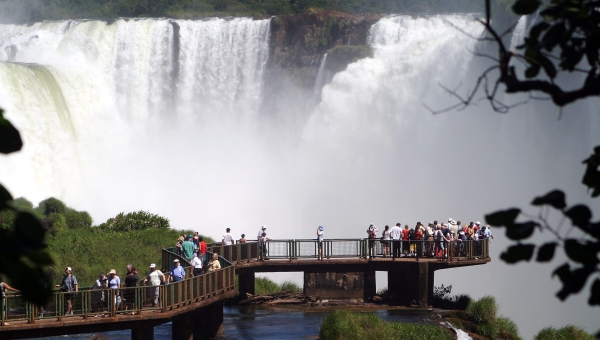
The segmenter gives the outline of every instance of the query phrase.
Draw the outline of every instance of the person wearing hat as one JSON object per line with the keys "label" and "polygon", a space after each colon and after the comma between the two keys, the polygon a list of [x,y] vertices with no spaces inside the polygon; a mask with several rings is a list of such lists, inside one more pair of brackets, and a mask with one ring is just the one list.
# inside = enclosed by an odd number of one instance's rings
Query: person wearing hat
{"label": "person wearing hat", "polygon": [[319,226],[317,229],[317,234],[318,254],[318,260],[323,260],[322,251],[322,244],[324,236],[324,228],[323,226]]}
{"label": "person wearing hat", "polygon": [[118,289],[121,288],[121,283],[120,278],[117,274],[116,270],[115,269],[111,269],[107,275],[108,279],[108,288],[111,289],[115,289],[117,290],[115,296],[115,302],[114,306],[118,309],[121,304],[121,296],[120,298]]}
{"label": "person wearing hat", "polygon": [[226,246],[233,245],[233,237],[230,232],[231,230],[230,228],[226,228],[226,234],[223,235],[222,240],[222,245],[228,245]]}
{"label": "person wearing hat", "polygon": [[185,277],[185,271],[181,265],[180,267],[180,261],[176,258],[173,262],[173,267],[170,273],[170,278],[168,279],[172,282],[177,282],[182,281]]}
{"label": "person wearing hat", "polygon": [[152,297],[152,307],[157,307],[160,294],[160,285],[166,281],[165,276],[161,271],[156,268],[156,264],[152,263],[150,266],[150,272],[147,276],[143,283],[145,283],[149,280],[152,286],[150,290]]}
{"label": "person wearing hat", "polygon": [[369,257],[372,258],[375,256],[375,240],[377,236],[378,229],[374,224],[370,224],[370,225],[366,231],[368,235],[368,241]]}
{"label": "person wearing hat", "polygon": [[258,233],[257,241],[260,243],[262,238],[262,235],[265,231],[266,233],[266,225],[262,225],[262,226]]}
{"label": "person wearing hat", "polygon": [[246,243],[247,239],[246,241],[245,234],[241,234],[241,240],[240,238],[239,243]]}
{"label": "person wearing hat", "polygon": [[62,280],[61,284],[55,286],[57,287],[61,287],[61,291],[69,293],[70,294],[65,294],[65,300],[67,303],[67,309],[64,315],[73,315],[72,302],[74,296],[74,292],[78,292],[78,283],[76,277],[72,273],[72,267],[66,267],[65,271],[65,275]]}

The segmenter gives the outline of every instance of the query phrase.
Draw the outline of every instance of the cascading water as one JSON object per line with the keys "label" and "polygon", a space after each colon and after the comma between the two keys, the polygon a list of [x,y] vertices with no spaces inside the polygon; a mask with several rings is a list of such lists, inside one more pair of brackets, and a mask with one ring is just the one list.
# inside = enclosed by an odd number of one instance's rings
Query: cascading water
{"label": "cascading water", "polygon": [[[122,211],[145,210],[170,217],[174,228],[193,229],[217,238],[228,225],[235,233],[248,232],[263,224],[270,225],[270,238],[313,238],[313,226],[326,225],[329,237],[362,237],[367,224],[412,223],[429,219],[459,218],[482,220],[482,214],[510,206],[527,206],[532,197],[556,187],[566,189],[571,202],[584,201],[587,193],[573,188],[573,177],[581,177],[578,165],[598,142],[595,101],[581,103],[565,108],[563,121],[556,121],[559,112],[552,105],[537,102],[503,116],[490,111],[484,101],[463,111],[432,115],[424,106],[441,109],[457,102],[438,85],[453,89],[460,95],[468,92],[486,64],[471,54],[479,45],[455,26],[476,37],[483,29],[471,16],[448,15],[423,17],[398,16],[382,18],[371,30],[369,39],[375,57],[360,60],[338,74],[320,92],[321,101],[306,113],[308,119],[273,120],[289,113],[284,109],[278,112],[259,111],[264,100],[282,100],[264,92],[266,62],[268,57],[269,20],[234,19],[178,20],[160,19],[44,22],[28,26],[0,24],[0,103],[9,119],[19,128],[26,143],[21,153],[6,156],[0,164],[0,179],[15,196],[24,196],[35,202],[53,195],[92,214],[98,224]],[[489,266],[437,272],[436,282],[451,283],[474,296],[494,294],[515,321],[527,320],[528,334],[549,324],[552,319],[539,311],[553,310],[553,287],[541,287],[529,269],[508,268],[494,260]],[[511,275],[522,275],[521,286],[507,288],[498,283]],[[547,300],[516,307],[507,301],[530,301],[530,296],[548,296]],[[495,260],[504,246],[499,230],[491,252]],[[592,313],[578,317],[573,323],[592,318]]]}

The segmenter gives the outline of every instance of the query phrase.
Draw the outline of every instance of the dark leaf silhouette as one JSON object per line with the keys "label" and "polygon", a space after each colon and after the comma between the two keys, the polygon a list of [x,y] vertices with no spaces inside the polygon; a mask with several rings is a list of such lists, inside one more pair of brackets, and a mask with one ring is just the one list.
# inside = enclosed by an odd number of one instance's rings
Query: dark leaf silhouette
{"label": "dark leaf silhouette", "polygon": [[536,245],[530,244],[519,244],[510,247],[504,252],[501,255],[501,259],[508,263],[512,264],[516,263],[520,261],[529,261],[533,255],[534,250]]}
{"label": "dark leaf silhouette", "polygon": [[546,205],[550,205],[557,209],[561,210],[566,207],[565,196],[564,192],[560,190],[553,190],[545,195],[537,197],[533,200],[531,204],[535,206]]}
{"label": "dark leaf silhouette", "polygon": [[506,230],[506,236],[513,240],[521,240],[525,239],[529,237],[534,233],[535,227],[539,226],[539,223],[530,221],[523,223],[516,223],[507,225]]}
{"label": "dark leaf silhouette", "polygon": [[558,243],[554,242],[550,242],[552,243],[547,243],[542,246],[538,250],[536,261],[539,262],[546,262],[551,261],[553,257]]}
{"label": "dark leaf silhouette", "polygon": [[519,214],[521,210],[517,208],[514,208],[506,210],[498,211],[491,214],[486,215],[485,217],[487,224],[494,226],[507,226],[512,224]]}
{"label": "dark leaf silhouette", "polygon": [[512,8],[515,13],[517,14],[524,15],[528,15],[536,11],[541,4],[542,3],[538,0],[520,0],[516,1]]}

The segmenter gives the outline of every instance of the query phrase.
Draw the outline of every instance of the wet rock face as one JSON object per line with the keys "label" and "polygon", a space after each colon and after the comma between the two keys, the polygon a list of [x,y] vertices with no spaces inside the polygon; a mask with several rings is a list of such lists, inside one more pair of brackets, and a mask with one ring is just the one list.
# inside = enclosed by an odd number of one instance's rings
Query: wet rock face
{"label": "wet rock face", "polygon": [[382,17],[375,14],[351,14],[336,12],[308,12],[300,14],[274,17],[271,22],[271,30],[269,68],[274,69],[284,70],[295,75],[300,87],[308,87],[313,86],[318,69],[324,55],[328,53],[327,69],[334,72],[338,72],[345,69],[348,64],[362,58],[372,55],[371,48],[367,44],[367,38],[370,27]]}

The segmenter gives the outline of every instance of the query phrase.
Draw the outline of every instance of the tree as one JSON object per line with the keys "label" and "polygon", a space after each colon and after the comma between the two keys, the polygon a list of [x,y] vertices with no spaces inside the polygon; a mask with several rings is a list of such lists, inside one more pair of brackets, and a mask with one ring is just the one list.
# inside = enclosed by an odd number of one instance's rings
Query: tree
{"label": "tree", "polygon": [[[556,105],[562,107],[581,99],[600,95],[600,4],[600,0],[549,0],[549,4],[542,4],[542,0],[517,0],[512,7],[514,13],[520,15],[529,15],[536,12],[540,19],[529,31],[523,43],[515,48],[520,51],[512,50],[506,46],[503,39],[512,32],[516,23],[503,32],[499,32],[493,27],[491,17],[492,6],[489,0],[485,0],[486,10],[485,19],[480,21],[487,34],[478,40],[496,44],[499,54],[495,57],[483,54],[478,54],[494,60],[494,64],[482,73],[473,90],[463,97],[451,90],[446,90],[461,101],[453,107],[437,112],[442,112],[457,108],[464,108],[472,103],[481,88],[494,110],[505,114],[512,107],[501,102],[496,98],[501,88],[507,93],[527,93],[532,99],[540,99],[537,95],[542,94]],[[563,86],[558,79],[563,74],[571,81],[580,82],[573,90],[570,86]],[[521,75],[515,64],[520,62],[527,66]]]}
{"label": "tree", "polygon": [[[556,105],[562,107],[579,100],[600,95],[600,0],[550,0],[546,5],[539,0],[517,0],[511,8],[516,14],[527,15],[537,12],[542,20],[530,29],[523,43],[516,48],[521,52],[511,51],[505,45],[503,39],[512,29],[499,33],[491,26],[490,0],[486,0],[486,17],[481,21],[487,34],[480,40],[492,42],[498,46],[498,57],[488,57],[494,60],[494,65],[484,71],[478,80],[477,87],[464,98],[451,91],[461,101],[454,108],[467,106],[472,102],[481,87],[494,110],[506,113],[511,107],[498,101],[496,97],[503,85],[505,93],[528,93],[532,99],[542,92]],[[557,249],[563,249],[569,261],[554,269],[553,275],[560,279],[563,288],[556,294],[561,301],[580,291],[588,281],[592,281],[588,302],[592,306],[600,306],[600,221],[592,222],[592,210],[584,204],[568,206],[564,192],[557,189],[532,199],[532,205],[540,208],[539,216],[530,216],[517,207],[486,214],[486,222],[492,226],[505,227],[506,237],[517,242],[501,254],[501,260],[512,264],[522,261],[529,261],[536,252],[536,262],[547,262],[553,259]],[[587,166],[581,182],[590,190],[592,199],[600,196],[600,146],[596,146],[591,156],[582,162]],[[536,229],[550,231],[556,240],[540,245],[522,242],[533,237]],[[547,218],[549,209],[556,209],[571,224],[570,228],[562,229],[562,223],[554,227]],[[574,89],[565,89],[556,80],[560,72],[580,84]],[[526,67],[521,78],[512,60],[522,61]],[[519,216],[529,219],[524,222],[516,222]],[[571,236],[574,229],[579,231],[577,237]]]}
{"label": "tree", "polygon": [[[43,267],[52,265],[53,261],[46,249],[45,238],[46,230],[33,213],[18,209],[19,203],[15,204],[10,193],[0,183],[0,211],[11,211],[14,215],[14,226],[8,229],[0,227],[0,273],[4,274],[15,288],[21,291],[25,299],[36,304],[44,305],[51,297],[51,287]],[[7,154],[21,150],[22,142],[18,130],[7,120],[3,116],[3,110],[0,109],[0,153]]]}

